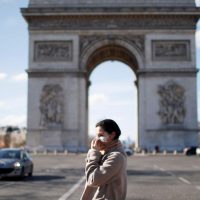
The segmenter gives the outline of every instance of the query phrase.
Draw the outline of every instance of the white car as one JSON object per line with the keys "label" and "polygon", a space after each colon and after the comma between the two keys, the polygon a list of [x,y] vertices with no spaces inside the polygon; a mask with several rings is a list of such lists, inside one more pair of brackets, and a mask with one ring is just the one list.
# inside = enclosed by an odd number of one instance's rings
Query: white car
{"label": "white car", "polygon": [[200,147],[197,147],[196,150],[196,155],[199,155],[200,157]]}

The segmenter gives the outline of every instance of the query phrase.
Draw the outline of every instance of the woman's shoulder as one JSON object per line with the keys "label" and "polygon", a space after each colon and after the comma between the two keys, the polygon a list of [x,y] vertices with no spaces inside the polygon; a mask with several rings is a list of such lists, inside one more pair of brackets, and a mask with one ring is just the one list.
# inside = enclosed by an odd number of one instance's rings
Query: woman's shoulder
{"label": "woman's shoulder", "polygon": [[111,158],[121,161],[125,159],[126,157],[125,153],[123,152],[114,150],[114,151],[109,152],[107,156],[109,157],[113,157]]}

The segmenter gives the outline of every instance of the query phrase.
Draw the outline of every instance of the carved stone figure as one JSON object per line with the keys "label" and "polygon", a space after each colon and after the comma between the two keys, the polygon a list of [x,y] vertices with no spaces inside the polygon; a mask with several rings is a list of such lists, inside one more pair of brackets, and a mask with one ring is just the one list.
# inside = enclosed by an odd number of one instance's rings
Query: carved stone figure
{"label": "carved stone figure", "polygon": [[60,87],[62,86],[56,85],[51,84],[49,85],[45,85],[43,88],[40,100],[40,110],[41,114],[40,125],[44,127],[61,125],[63,124],[64,110],[64,100],[63,89]]}
{"label": "carved stone figure", "polygon": [[184,104],[185,100],[185,95],[184,97],[185,89],[173,81],[169,81],[164,85],[160,85],[158,89],[158,93],[160,96],[160,109],[158,113],[160,117],[163,124],[179,124],[183,123],[185,117],[186,111]]}

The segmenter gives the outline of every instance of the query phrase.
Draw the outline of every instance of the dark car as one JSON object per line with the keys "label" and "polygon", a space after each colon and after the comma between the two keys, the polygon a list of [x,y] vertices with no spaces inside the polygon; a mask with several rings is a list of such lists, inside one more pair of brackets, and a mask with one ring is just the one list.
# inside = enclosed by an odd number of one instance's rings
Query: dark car
{"label": "dark car", "polygon": [[23,149],[14,149],[7,148],[3,149],[0,149],[0,177],[13,177],[17,176],[23,178],[25,175],[32,176],[33,172],[33,162],[29,155],[27,151]]}
{"label": "dark car", "polygon": [[124,150],[127,156],[130,156],[134,154],[132,153],[134,153],[132,148],[126,147],[125,146]]}
{"label": "dark car", "polygon": [[196,146],[192,146],[192,147],[185,148],[184,150],[184,154],[187,155],[196,155],[196,151],[197,147]]}

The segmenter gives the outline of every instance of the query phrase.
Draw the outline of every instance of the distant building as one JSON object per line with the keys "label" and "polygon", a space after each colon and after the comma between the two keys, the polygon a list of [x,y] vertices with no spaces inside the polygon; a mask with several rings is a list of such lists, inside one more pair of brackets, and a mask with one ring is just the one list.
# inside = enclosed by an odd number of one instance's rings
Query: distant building
{"label": "distant building", "polygon": [[0,148],[13,147],[24,147],[26,143],[26,137],[27,129],[25,128],[21,128],[14,126],[3,126],[5,127],[0,127]]}

